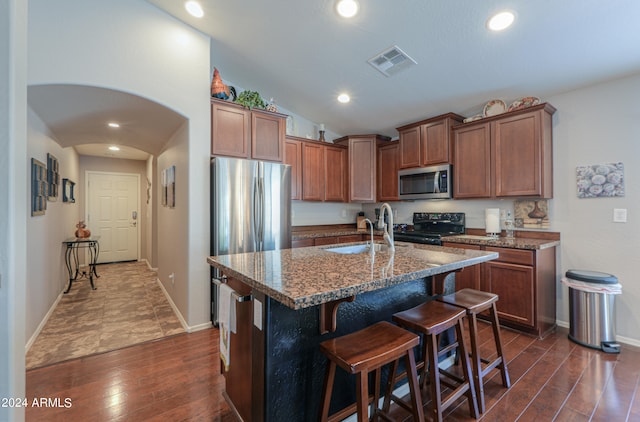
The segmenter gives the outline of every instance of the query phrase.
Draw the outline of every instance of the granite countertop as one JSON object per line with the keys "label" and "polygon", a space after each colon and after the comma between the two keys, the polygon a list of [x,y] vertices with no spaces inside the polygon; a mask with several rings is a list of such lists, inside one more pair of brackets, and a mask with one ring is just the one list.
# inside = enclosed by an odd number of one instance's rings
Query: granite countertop
{"label": "granite countertop", "polygon": [[459,269],[468,266],[498,258],[498,253],[490,252],[397,242],[395,253],[385,252],[376,252],[373,258],[369,253],[343,254],[327,251],[327,248],[366,244],[366,241],[346,244],[310,247],[209,257],[206,262],[220,270],[227,276],[236,278],[293,309],[301,309],[414,280]]}
{"label": "granite countertop", "polygon": [[468,244],[483,246],[500,247],[518,249],[535,250],[558,246],[560,242],[559,240],[555,240],[531,238],[524,238],[520,237],[514,238],[509,238],[503,237],[493,238],[485,236],[471,235],[465,235],[448,236],[442,239],[446,242]]}

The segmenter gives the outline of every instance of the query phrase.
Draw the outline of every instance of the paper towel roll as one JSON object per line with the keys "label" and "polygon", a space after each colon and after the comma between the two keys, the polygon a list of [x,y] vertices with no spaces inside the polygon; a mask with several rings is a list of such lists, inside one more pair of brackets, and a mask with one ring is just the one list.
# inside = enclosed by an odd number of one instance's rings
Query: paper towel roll
{"label": "paper towel roll", "polygon": [[500,211],[499,208],[486,208],[485,211],[485,221],[486,233],[488,234],[501,233],[499,215]]}

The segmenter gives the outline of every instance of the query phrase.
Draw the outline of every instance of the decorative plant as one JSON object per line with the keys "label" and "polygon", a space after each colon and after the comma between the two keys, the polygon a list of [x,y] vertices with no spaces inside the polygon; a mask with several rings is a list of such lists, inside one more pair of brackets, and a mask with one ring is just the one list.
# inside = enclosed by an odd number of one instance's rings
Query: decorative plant
{"label": "decorative plant", "polygon": [[240,104],[250,109],[255,108],[264,109],[266,105],[259,93],[255,91],[251,91],[247,90],[239,94],[235,101],[235,102]]}

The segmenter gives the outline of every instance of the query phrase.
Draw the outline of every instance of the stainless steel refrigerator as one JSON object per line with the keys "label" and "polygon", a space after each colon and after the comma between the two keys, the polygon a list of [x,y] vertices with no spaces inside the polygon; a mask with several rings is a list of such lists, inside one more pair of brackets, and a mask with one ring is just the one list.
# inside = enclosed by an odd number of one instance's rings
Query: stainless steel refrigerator
{"label": "stainless steel refrigerator", "polygon": [[[211,255],[217,256],[222,255],[291,248],[291,197],[290,166],[276,163],[223,157],[215,157],[211,161]],[[217,284],[213,281],[221,276],[217,269],[212,268],[211,296],[211,319],[213,324],[217,326]]]}

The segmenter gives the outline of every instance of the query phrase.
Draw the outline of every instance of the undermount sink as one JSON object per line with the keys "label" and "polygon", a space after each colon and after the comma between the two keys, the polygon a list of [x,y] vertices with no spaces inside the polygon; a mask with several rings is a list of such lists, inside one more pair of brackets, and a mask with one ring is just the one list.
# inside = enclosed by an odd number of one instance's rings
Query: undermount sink
{"label": "undermount sink", "polygon": [[[326,248],[323,250],[330,252],[342,254],[351,254],[370,253],[370,245],[366,244],[357,244],[359,245],[339,246]],[[379,243],[373,243],[373,252],[387,252],[389,249],[388,245]]]}

